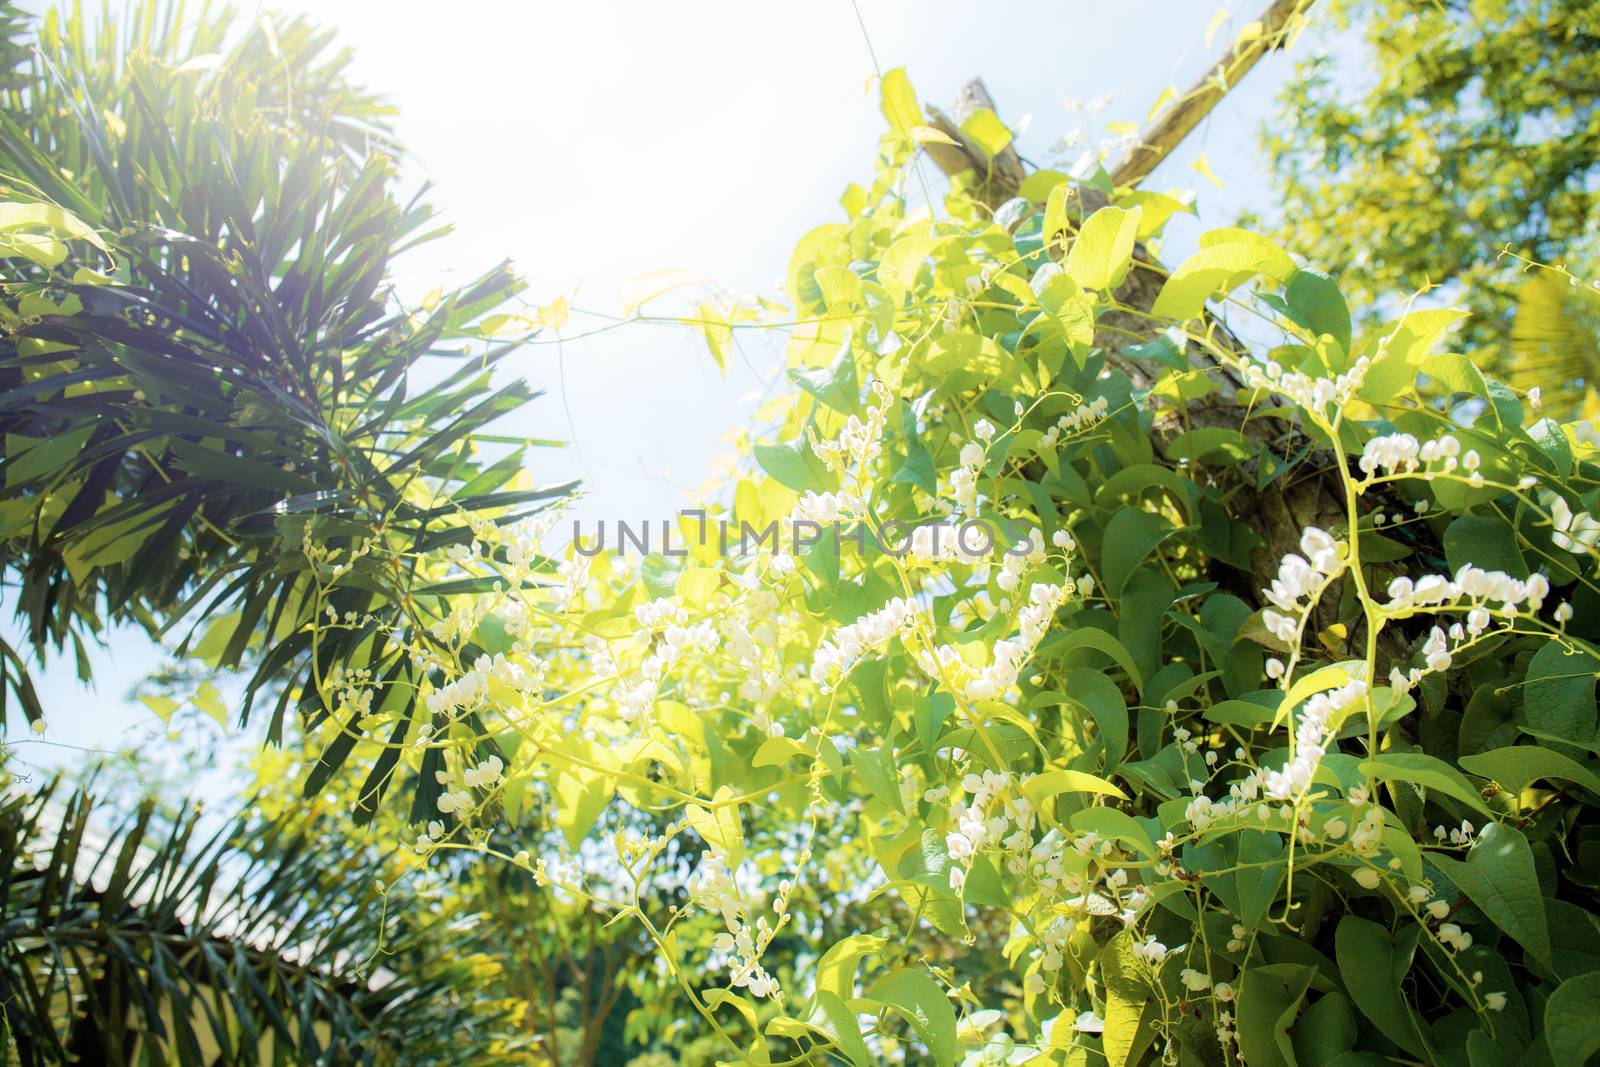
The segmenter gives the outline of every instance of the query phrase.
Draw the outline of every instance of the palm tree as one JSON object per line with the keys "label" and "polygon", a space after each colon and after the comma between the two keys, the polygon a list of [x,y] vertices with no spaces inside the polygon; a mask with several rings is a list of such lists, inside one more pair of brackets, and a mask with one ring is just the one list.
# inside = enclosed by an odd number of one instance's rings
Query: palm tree
{"label": "palm tree", "polygon": [[[223,667],[254,661],[242,718],[262,692],[274,701],[267,736],[280,739],[292,704],[312,727],[337,713],[341,727],[307,785],[314,792],[363,735],[359,716],[342,714],[318,683],[335,664],[371,673],[379,707],[399,711],[386,753],[393,754],[416,724],[416,669],[399,644],[426,640],[445,591],[429,586],[421,560],[473,536],[469,520],[512,522],[572,488],[521,485],[524,440],[488,435],[485,428],[535,395],[519,381],[500,383],[493,370],[518,344],[487,339],[506,320],[485,318],[521,289],[504,264],[458,289],[403,302],[389,280],[397,256],[443,233],[422,198],[398,199],[389,108],[350,83],[328,36],[295,19],[240,20],[227,13],[154,1],[89,20],[77,6],[34,23],[0,0],[0,276],[0,421],[7,471],[0,493],[0,570],[26,641],[0,647],[0,702],[13,697],[31,720],[44,714],[28,677],[26,658],[75,647],[109,623],[134,622],[156,635],[202,623]],[[397,765],[380,758],[359,797],[369,816]],[[307,622],[326,613],[351,623],[313,631]],[[329,571],[341,576],[333,591],[319,589]]]}
{"label": "palm tree", "polygon": [[197,805],[163,820],[152,799],[119,815],[84,789],[69,792],[56,781],[30,797],[14,791],[0,798],[0,1010],[11,1053],[2,1060],[27,1065],[63,1062],[217,1064],[477,1063],[507,1059],[513,1047],[509,1002],[473,998],[484,963],[467,948],[471,925],[449,901],[422,898],[400,885],[382,888],[383,862],[351,840],[327,814],[292,806],[274,819],[247,812],[211,833]]}

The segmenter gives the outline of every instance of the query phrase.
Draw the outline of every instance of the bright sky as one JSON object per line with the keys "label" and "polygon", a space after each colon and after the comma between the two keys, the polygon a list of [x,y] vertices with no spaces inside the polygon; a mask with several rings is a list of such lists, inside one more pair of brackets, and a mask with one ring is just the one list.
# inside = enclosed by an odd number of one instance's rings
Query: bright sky
{"label": "bright sky", "polygon": [[[1044,162],[1057,139],[1080,125],[1091,144],[1110,120],[1141,121],[1168,84],[1186,90],[1266,0],[1228,0],[1232,15],[1207,48],[1206,33],[1221,0],[1156,0],[959,3],[942,0],[860,0],[860,23],[850,0],[542,3],[473,1],[452,6],[448,17],[410,0],[282,0],[278,8],[303,11],[353,49],[352,74],[399,106],[398,131],[412,153],[411,174],[434,181],[433,199],[457,233],[415,256],[401,280],[409,292],[467,278],[509,256],[530,281],[535,301],[566,294],[581,308],[614,313],[629,279],[675,267],[710,277],[729,289],[777,296],[791,247],[808,228],[844,217],[836,201],[848,181],[869,179],[883,121],[869,85],[875,66],[904,66],[922,100],[945,105],[972,76],[983,76],[1005,121],[1027,127],[1018,140],[1024,158]],[[745,423],[775,363],[778,340],[745,335],[745,356],[723,380],[698,336],[685,329],[640,325],[569,343],[529,349],[513,369],[548,391],[509,432],[573,440],[577,447],[534,454],[539,480],[584,479],[586,518],[663,519],[707,478],[726,432]],[[1181,260],[1202,228],[1229,224],[1239,209],[1270,197],[1254,136],[1308,39],[1294,54],[1268,56],[1147,184],[1195,190],[1201,219],[1169,226],[1168,261]],[[81,688],[68,661],[50,665],[41,678],[52,743],[116,748],[146,734],[156,719],[122,695],[159,660],[142,634],[112,634],[116,653],[95,652],[96,690]],[[77,759],[70,749],[29,745],[26,758],[51,764]],[[1219,189],[1189,166],[1203,152],[1225,185]],[[1104,95],[1110,106],[1093,115],[1068,106]]]}

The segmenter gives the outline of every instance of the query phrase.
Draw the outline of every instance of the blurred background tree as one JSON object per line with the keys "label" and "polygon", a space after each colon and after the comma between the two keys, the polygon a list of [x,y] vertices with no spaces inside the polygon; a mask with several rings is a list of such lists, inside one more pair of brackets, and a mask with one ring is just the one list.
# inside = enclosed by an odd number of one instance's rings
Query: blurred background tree
{"label": "blurred background tree", "polygon": [[[1393,311],[1382,298],[1437,285],[1474,312],[1457,343],[1525,388],[1540,387],[1547,393],[1592,383],[1600,372],[1600,298],[1592,284],[1600,265],[1600,1],[1585,0],[1330,0],[1317,15],[1335,28],[1334,47],[1303,61],[1263,134],[1281,200],[1273,218],[1285,245],[1336,274],[1352,305],[1380,318]],[[1540,263],[1561,264],[1589,285],[1546,272],[1521,273],[1525,264],[1500,255],[1503,248]]]}

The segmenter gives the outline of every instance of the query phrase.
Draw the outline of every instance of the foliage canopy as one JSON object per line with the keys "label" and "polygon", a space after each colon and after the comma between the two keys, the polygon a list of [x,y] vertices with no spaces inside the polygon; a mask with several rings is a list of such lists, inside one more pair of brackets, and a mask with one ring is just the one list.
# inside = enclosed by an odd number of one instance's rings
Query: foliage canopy
{"label": "foliage canopy", "polygon": [[[7,455],[6,502],[31,516],[8,540],[26,592],[87,580],[101,597],[134,581],[142,540],[127,558],[71,569],[72,532],[151,478],[144,442],[159,441],[195,506],[174,529],[193,541],[175,579],[131,584],[153,616],[182,617],[219,573],[240,616],[207,611],[197,647],[259,657],[315,756],[299,788],[406,842],[383,892],[446,871],[490,897],[509,881],[540,946],[588,927],[593,960],[607,967],[601,929],[648,944],[649,964],[627,974],[629,1033],[671,1048],[708,1038],[728,1063],[1365,1064],[1396,1061],[1581,1065],[1600,1048],[1591,1008],[1600,976],[1597,671],[1600,442],[1590,424],[1544,418],[1536,398],[1446,346],[1467,313],[1348,301],[1336,282],[1272,240],[1239,227],[1213,231],[1170,272],[1145,252],[1181,203],[1144,190],[1038,172],[995,210],[970,172],[936,205],[912,200],[910,166],[930,127],[901,70],[881,81],[886,122],[874,175],[796,246],[787,277],[790,390],[762,407],[739,471],[701,514],[686,513],[633,560],[579,541],[547,555],[560,512],[520,513],[538,491],[501,493],[521,458],[466,476],[460,411],[501,410],[487,377],[407,399],[385,375],[435,344],[416,316],[297,319],[323,358],[298,401],[319,417],[273,421],[298,398],[249,361],[258,317],[339,265],[266,272],[260,293],[214,323],[201,316],[206,241],[136,259],[174,239],[103,220],[97,197],[33,173],[15,190],[26,282],[8,288],[13,409],[51,429]],[[232,361],[181,395],[121,380],[142,358],[126,308],[165,324],[161,358]],[[765,304],[708,307],[697,320],[716,353],[736,329],[769,327]],[[94,465],[49,451],[65,428],[105,434],[104,481],[79,505]],[[262,454],[305,466],[315,487],[233,477]],[[395,778],[410,783],[408,808],[383,792]],[[207,237],[227,246],[244,211]],[[59,633],[86,620],[70,602]]]}
{"label": "foliage canopy", "polygon": [[1386,315],[1409,293],[1439,285],[1474,313],[1462,328],[1463,343],[1480,359],[1516,375],[1522,385],[1556,392],[1596,378],[1600,347],[1600,291],[1540,273],[1522,274],[1527,261],[1562,264],[1581,277],[1593,277],[1599,265],[1596,186],[1600,156],[1600,6],[1589,0],[1462,0],[1419,4],[1396,0],[1332,0],[1326,21],[1341,30],[1333,50],[1305,60],[1283,96],[1280,113],[1264,134],[1281,198],[1279,230],[1284,243],[1336,275],[1357,304]]}

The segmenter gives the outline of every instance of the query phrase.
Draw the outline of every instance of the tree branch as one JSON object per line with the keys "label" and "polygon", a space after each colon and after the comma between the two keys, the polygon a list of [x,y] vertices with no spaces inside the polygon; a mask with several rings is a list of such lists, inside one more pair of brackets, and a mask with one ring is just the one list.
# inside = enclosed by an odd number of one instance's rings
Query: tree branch
{"label": "tree branch", "polygon": [[[1260,31],[1240,40],[1183,96],[1165,110],[1111,170],[1112,181],[1119,186],[1138,184],[1182,142],[1266,53],[1282,46],[1304,24],[1305,12],[1315,0],[1274,0],[1258,21]],[[974,194],[993,209],[1015,196],[1026,172],[1022,161],[1011,144],[991,158],[961,130],[961,123],[979,108],[998,111],[981,79],[974,79],[961,89],[951,117],[933,105],[925,105],[932,126],[956,143],[927,142],[922,148],[947,177],[971,170],[980,177]]]}
{"label": "tree branch", "polygon": [[1235,41],[1233,46],[1187,93],[1161,112],[1157,120],[1141,134],[1139,140],[1111,170],[1112,181],[1116,186],[1136,185],[1151,173],[1198,125],[1267,52],[1283,47],[1305,22],[1305,12],[1315,0],[1275,0],[1257,22],[1260,31]]}

